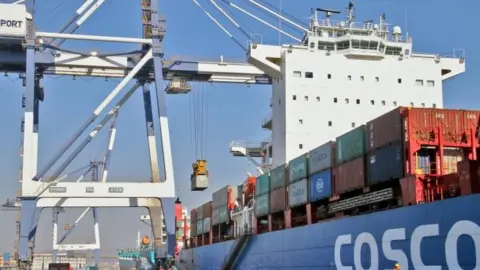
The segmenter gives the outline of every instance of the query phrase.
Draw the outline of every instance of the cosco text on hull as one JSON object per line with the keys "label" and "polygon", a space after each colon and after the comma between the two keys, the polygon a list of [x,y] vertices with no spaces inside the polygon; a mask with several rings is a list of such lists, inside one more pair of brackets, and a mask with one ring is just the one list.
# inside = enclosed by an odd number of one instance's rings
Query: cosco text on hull
{"label": "cosco text on hull", "polygon": [[[375,270],[379,269],[383,257],[393,264],[388,266],[391,270],[394,262],[398,262],[403,270],[408,268],[409,264],[414,266],[415,269],[442,270],[442,265],[426,265],[422,257],[428,252],[433,255],[438,256],[445,256],[444,262],[447,269],[463,269],[458,257],[463,253],[468,252],[468,261],[472,262],[467,269],[480,269],[480,226],[472,221],[466,220],[461,220],[456,222],[446,231],[440,231],[440,224],[429,224],[416,227],[409,237],[405,228],[396,228],[386,230],[383,234],[382,239],[375,239],[371,233],[365,232],[359,234],[355,236],[351,234],[343,235],[336,237],[334,255],[336,269],[341,270],[353,270],[368,269]],[[468,237],[473,243],[473,248],[459,250],[459,243],[460,237]],[[434,250],[426,250],[425,245],[429,238],[432,239],[436,237],[441,241],[434,241],[435,246]],[[395,248],[395,243],[403,242],[402,248]],[[348,258],[352,258],[353,255],[353,262],[347,262]],[[436,261],[443,261],[441,257]],[[439,251],[443,249],[443,253]]]}

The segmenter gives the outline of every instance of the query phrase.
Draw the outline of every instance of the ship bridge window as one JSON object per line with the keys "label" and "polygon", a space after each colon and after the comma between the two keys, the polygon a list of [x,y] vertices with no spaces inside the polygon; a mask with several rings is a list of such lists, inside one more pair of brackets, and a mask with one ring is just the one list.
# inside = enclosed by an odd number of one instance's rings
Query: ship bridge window
{"label": "ship bridge window", "polygon": [[422,108],[425,108],[425,103],[421,103]]}
{"label": "ship bridge window", "polygon": [[435,86],[435,82],[432,80],[427,80],[427,86],[430,87],[434,87]]}
{"label": "ship bridge window", "polygon": [[378,48],[379,52],[383,53],[385,50],[385,45],[381,43],[380,42],[379,49]]}
{"label": "ship bridge window", "polygon": [[423,80],[419,79],[418,78],[415,82],[417,86],[423,86]]}
{"label": "ship bridge window", "polygon": [[303,144],[299,144],[299,149],[303,149]]}
{"label": "ship bridge window", "polygon": [[356,99],[356,104],[360,104],[360,99]]}
{"label": "ship bridge window", "polygon": [[317,96],[316,99],[317,102],[320,102],[320,97]]}
{"label": "ship bridge window", "polygon": [[379,43],[375,41],[365,40],[352,40],[352,48],[356,49],[369,50],[377,50],[378,44]]}
{"label": "ship bridge window", "polygon": [[384,105],[386,105],[386,101],[384,100],[382,100],[382,105],[386,106]]}
{"label": "ship bridge window", "polygon": [[350,75],[348,75],[348,80],[351,80],[352,78],[352,76]]}
{"label": "ship bridge window", "polygon": [[331,74],[328,74],[327,77],[329,79],[333,78],[332,77]]}
{"label": "ship bridge window", "polygon": [[305,72],[305,77],[308,78],[313,78],[313,72]]}
{"label": "ship bridge window", "polygon": [[379,82],[379,77],[375,77],[376,82]]}
{"label": "ship bridge window", "polygon": [[349,104],[349,99],[347,97],[345,100],[345,104]]}
{"label": "ship bridge window", "polygon": [[304,96],[304,100],[307,101],[308,101],[308,96]]}
{"label": "ship bridge window", "polygon": [[375,103],[375,101],[373,100],[371,100],[371,105],[374,105]]}
{"label": "ship bridge window", "polygon": [[393,106],[397,107],[395,106],[397,106],[397,102],[395,101],[393,101]]}
{"label": "ship bridge window", "polygon": [[355,128],[355,124],[356,125],[353,121],[351,124],[352,129],[353,128]]}
{"label": "ship bridge window", "polygon": [[314,49],[313,48],[315,47],[315,43],[314,42],[310,42],[310,48]]}
{"label": "ship bridge window", "polygon": [[400,55],[402,51],[403,51],[401,47],[393,47],[387,46],[385,52],[385,54],[390,55]]}
{"label": "ship bridge window", "polygon": [[318,41],[318,50],[323,50],[334,51],[335,49],[335,44],[330,42],[328,42]]}
{"label": "ship bridge window", "polygon": [[293,71],[293,76],[296,77],[301,77],[301,72],[299,71]]}
{"label": "ship bridge window", "polygon": [[328,121],[328,126],[332,127],[330,126],[332,126],[332,121]]}
{"label": "ship bridge window", "polygon": [[332,99],[334,100],[334,103],[337,103],[337,98]]}
{"label": "ship bridge window", "polygon": [[434,102],[432,106],[434,108],[436,108],[436,104]]}
{"label": "ship bridge window", "polygon": [[364,76],[360,76],[360,80],[363,81],[365,80]]}
{"label": "ship bridge window", "polygon": [[398,78],[397,81],[400,85],[402,83],[402,79],[400,78]]}
{"label": "ship bridge window", "polygon": [[294,100],[298,99],[297,98],[296,95],[293,95],[292,98]]}
{"label": "ship bridge window", "polygon": [[342,42],[338,42],[337,44],[337,48],[338,50],[342,50],[349,49],[350,48],[350,44],[349,41],[340,41]]}

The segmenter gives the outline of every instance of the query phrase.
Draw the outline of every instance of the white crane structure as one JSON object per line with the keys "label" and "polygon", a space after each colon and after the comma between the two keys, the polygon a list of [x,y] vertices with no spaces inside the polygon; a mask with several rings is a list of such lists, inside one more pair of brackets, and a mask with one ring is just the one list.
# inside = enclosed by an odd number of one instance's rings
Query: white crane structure
{"label": "white crane structure", "polygon": [[[142,18],[138,22],[143,24],[144,36],[140,38],[84,35],[78,35],[73,33],[86,22],[88,18],[102,6],[105,0],[86,0],[69,22],[56,33],[36,31],[34,7],[42,4],[33,0],[26,0],[0,5],[0,45],[0,69],[8,73],[18,73],[23,80],[24,92],[22,103],[24,110],[22,125],[21,168],[20,180],[21,184],[19,226],[19,238],[17,255],[21,268],[28,267],[32,261],[38,222],[41,210],[45,208],[64,209],[71,208],[146,207],[149,211],[154,238],[157,261],[161,263],[169,255],[174,255],[175,243],[174,205],[175,197],[175,185],[165,98],[165,94],[187,93],[190,89],[186,81],[198,81],[240,83],[270,83],[269,77],[257,68],[245,63],[183,61],[179,59],[163,60],[164,54],[162,44],[165,32],[165,21],[160,13],[158,0],[146,0],[137,2],[142,6]],[[116,183],[106,182],[106,165],[99,182],[63,182],[59,176],[85,147],[116,115],[132,94],[140,88],[143,92],[151,172],[151,183],[128,182]],[[62,75],[76,77],[91,77],[118,78],[122,80],[98,106],[67,142],[62,145],[44,167],[38,168],[39,109],[44,98],[43,77],[51,75]],[[64,40],[80,40],[94,42],[136,43],[142,45],[138,51],[122,53],[103,52],[78,52],[61,49]],[[58,167],[54,167],[60,159],[93,123],[98,120],[97,124],[63,162]],[[159,163],[157,155],[157,145],[154,130],[154,122],[158,124],[163,160]],[[154,90],[159,119],[154,121],[152,111],[151,90]],[[163,218],[168,238],[167,244],[161,242]],[[110,102],[124,91],[123,98],[111,107]],[[54,250],[66,249],[54,240]],[[135,84],[128,89],[123,90],[133,79]],[[159,165],[163,166],[164,176],[160,176]],[[82,248],[96,249],[100,246],[96,245]],[[165,90],[165,79],[171,81]],[[48,171],[50,177],[44,177]]]}

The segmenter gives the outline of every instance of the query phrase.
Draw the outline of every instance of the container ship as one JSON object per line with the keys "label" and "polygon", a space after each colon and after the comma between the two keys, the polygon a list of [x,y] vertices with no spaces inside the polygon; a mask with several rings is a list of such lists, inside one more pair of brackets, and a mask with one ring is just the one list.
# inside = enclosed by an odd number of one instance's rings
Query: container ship
{"label": "container ship", "polygon": [[[248,53],[248,61],[272,77],[271,115],[262,122],[262,127],[272,131],[269,141],[256,144],[237,141],[229,145],[233,155],[263,160],[258,165],[258,176],[249,178],[240,185],[229,185],[213,193],[212,200],[191,211],[191,235],[180,254],[180,262],[192,265],[198,269],[392,269],[397,264],[403,269],[480,269],[480,213],[474,209],[480,202],[480,173],[478,132],[480,111],[443,109],[442,82],[464,72],[466,60],[462,57],[442,57],[436,54],[419,54],[412,51],[412,38],[403,36],[400,27],[389,28],[384,14],[377,25],[372,20],[354,24],[354,7],[351,2],[346,9],[346,18],[335,22],[329,17],[340,12],[316,8],[309,30],[300,44],[278,46],[253,44]],[[317,12],[325,12],[325,18],[318,19]]]}

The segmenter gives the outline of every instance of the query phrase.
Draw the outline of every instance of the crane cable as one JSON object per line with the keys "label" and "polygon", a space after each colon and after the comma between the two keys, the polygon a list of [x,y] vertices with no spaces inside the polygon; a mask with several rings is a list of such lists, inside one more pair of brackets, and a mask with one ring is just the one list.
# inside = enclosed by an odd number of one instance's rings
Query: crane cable
{"label": "crane cable", "polygon": [[198,83],[193,92],[190,96],[189,104],[190,126],[190,139],[193,150],[193,156],[194,160],[206,159],[207,155],[207,144],[205,138],[208,132],[208,122],[207,118],[208,106],[208,102],[207,98],[206,91],[204,91],[203,83]]}

